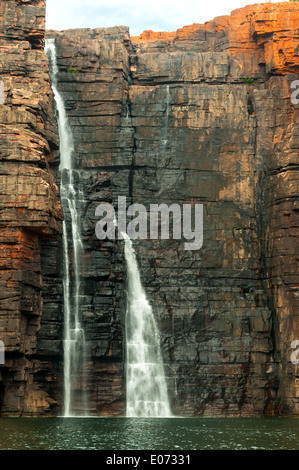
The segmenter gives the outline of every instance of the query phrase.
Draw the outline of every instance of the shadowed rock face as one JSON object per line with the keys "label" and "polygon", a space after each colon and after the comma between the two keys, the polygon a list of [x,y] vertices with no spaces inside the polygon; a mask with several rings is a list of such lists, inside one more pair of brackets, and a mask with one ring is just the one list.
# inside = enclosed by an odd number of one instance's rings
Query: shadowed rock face
{"label": "shadowed rock face", "polygon": [[[204,240],[202,250],[184,251],[184,240],[136,240],[134,244],[138,257],[143,283],[161,331],[163,356],[173,414],[227,416],[298,413],[298,367],[290,362],[292,340],[299,339],[296,249],[298,218],[298,106],[291,103],[291,82],[299,78],[298,37],[299,5],[292,3],[259,4],[234,11],[231,16],[220,17],[203,25],[186,26],[175,33],[146,32],[138,38],[130,38],[126,27],[54,31],[48,31],[48,37],[56,37],[60,90],[64,98],[75,142],[75,163],[83,201],[80,208],[85,252],[83,273],[83,319],[90,355],[88,384],[92,414],[115,415],[125,413],[125,270],[122,241],[99,241],[95,235],[95,207],[104,200],[117,206],[117,196],[127,196],[127,203],[170,204],[202,203],[204,207]],[[29,38],[39,36],[39,14],[35,13],[31,34],[0,37],[0,48],[14,48],[21,58],[6,53],[0,69],[9,102],[0,108],[13,131],[6,131],[5,138],[23,144],[14,147],[1,138],[1,175],[12,187],[18,163],[18,188],[13,192],[14,200],[2,193],[4,221],[2,235],[4,268],[1,283],[11,290],[1,303],[0,330],[13,333],[4,337],[11,342],[11,362],[3,369],[0,402],[2,414],[58,413],[61,409],[62,357],[62,301],[59,230],[60,206],[51,173],[58,184],[57,135],[46,55]],[[22,10],[18,24],[26,17],[25,7],[41,13],[43,1],[20,6],[17,2],[4,2]],[[41,300],[41,267],[43,276],[43,314],[40,326]],[[20,172],[31,181],[30,188],[20,183]],[[23,326],[23,344],[16,333],[19,324]],[[9,85],[18,83],[15,99]],[[12,307],[14,300],[18,306],[12,313],[5,303]],[[12,73],[17,63],[23,73]],[[21,255],[22,265],[10,250]],[[25,299],[20,303],[22,289],[26,291]],[[17,276],[14,287],[10,287],[13,275]],[[25,111],[16,115],[22,105]]]}

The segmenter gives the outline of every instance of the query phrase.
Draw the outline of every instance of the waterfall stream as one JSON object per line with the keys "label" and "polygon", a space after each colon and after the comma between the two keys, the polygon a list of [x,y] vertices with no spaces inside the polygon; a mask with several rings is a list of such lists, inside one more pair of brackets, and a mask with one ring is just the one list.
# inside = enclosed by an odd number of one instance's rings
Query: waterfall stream
{"label": "waterfall stream", "polygon": [[[72,134],[68,121],[62,96],[58,90],[58,69],[56,56],[55,39],[47,39],[45,50],[50,60],[51,83],[58,114],[58,124],[60,143],[61,200],[65,217],[63,224],[63,270],[64,322],[64,417],[70,416],[87,415],[87,404],[85,388],[83,367],[87,360],[85,334],[82,325],[80,298],[80,279],[81,261],[83,257],[83,245],[80,232],[79,208],[81,197],[72,158],[74,148]],[[126,320],[127,374],[127,416],[136,417],[171,417],[162,357],[160,349],[160,337],[153,313],[141,283],[140,275],[134,249],[131,240],[125,234],[125,256],[127,268],[128,286],[128,300]]]}
{"label": "waterfall stream", "polygon": [[160,337],[152,309],[147,299],[142,285],[135,253],[132,243],[127,235],[123,234],[125,241],[125,256],[127,269],[128,289],[128,300],[126,320],[127,385],[127,416],[132,417],[170,417],[171,414],[168,397],[162,357],[160,349]]}
{"label": "waterfall stream", "polygon": [[[49,59],[50,65],[51,84],[58,114],[58,126],[60,142],[60,161],[61,183],[60,188],[62,205],[65,216],[63,224],[63,271],[64,317],[64,410],[64,417],[83,415],[87,416],[87,407],[84,364],[86,364],[86,349],[85,334],[82,325],[80,299],[80,270],[83,257],[83,245],[80,230],[79,210],[81,198],[80,192],[76,188],[76,171],[73,167],[72,157],[74,148],[72,134],[67,117],[63,99],[58,90],[58,70],[55,43],[55,39],[47,39],[45,49]],[[72,257],[69,256],[72,251]]]}
{"label": "waterfall stream", "polygon": [[166,95],[165,100],[166,106],[165,111],[165,115],[164,134],[164,138],[163,142],[165,147],[167,146],[168,142],[168,134],[169,118],[170,100],[170,89],[169,85],[166,85]]}

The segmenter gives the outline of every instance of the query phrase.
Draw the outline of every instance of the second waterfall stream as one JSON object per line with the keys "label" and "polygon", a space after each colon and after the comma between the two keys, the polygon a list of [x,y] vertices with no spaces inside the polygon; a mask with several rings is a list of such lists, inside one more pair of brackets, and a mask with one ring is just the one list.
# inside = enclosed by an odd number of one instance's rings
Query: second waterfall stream
{"label": "second waterfall stream", "polygon": [[128,294],[126,321],[126,352],[127,396],[126,413],[128,417],[171,417],[171,414],[164,371],[163,362],[160,347],[160,336],[152,309],[147,299],[142,285],[135,252],[130,238],[124,233],[125,243],[125,257],[127,270]]}

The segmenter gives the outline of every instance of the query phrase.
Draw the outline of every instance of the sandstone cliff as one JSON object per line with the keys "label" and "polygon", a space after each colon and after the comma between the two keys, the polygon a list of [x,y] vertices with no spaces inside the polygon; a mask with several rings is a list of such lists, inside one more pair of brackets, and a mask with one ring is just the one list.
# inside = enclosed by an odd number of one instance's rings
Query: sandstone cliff
{"label": "sandstone cliff", "polygon": [[[204,244],[200,251],[185,251],[182,240],[144,240],[135,242],[143,280],[161,330],[163,355],[173,412],[186,415],[241,416],[268,414],[298,414],[298,367],[290,362],[291,342],[299,338],[297,261],[298,231],[298,106],[291,103],[291,83],[299,78],[298,34],[299,4],[285,2],[278,4],[257,4],[240,9],[203,25],[193,24],[172,33],[145,32],[139,38],[131,38],[126,27],[72,30],[46,33],[56,39],[59,70],[59,88],[64,97],[75,141],[75,158],[79,185],[84,196],[81,209],[82,231],[85,245],[83,318],[90,352],[89,375],[91,414],[125,414],[125,271],[122,242],[98,241],[95,235],[95,207],[103,200],[117,205],[117,196],[126,195],[128,203],[204,204]],[[4,298],[1,302],[0,331],[11,348],[8,356],[11,362],[1,369],[2,377],[0,405],[2,414],[58,413],[61,409],[62,355],[62,300],[59,231],[60,207],[51,171],[57,183],[57,133],[49,84],[47,59],[41,50],[43,34],[43,1],[24,5],[11,1],[1,3],[3,23],[0,31],[1,63],[0,77],[5,82],[6,104],[0,106],[2,131],[0,149],[3,184],[2,253]],[[41,321],[41,268],[43,273],[43,313]],[[32,18],[30,32],[25,17],[30,14]]]}
{"label": "sandstone cliff", "polygon": [[53,99],[49,81],[49,71],[47,58],[43,50],[45,9],[44,2],[38,1],[25,2],[13,1],[1,1],[0,6],[0,78],[4,85],[5,95],[4,104],[0,104],[0,221],[1,229],[0,252],[0,338],[5,343],[6,361],[5,366],[0,366],[0,391],[1,415],[40,414],[50,410],[54,400],[46,395],[43,383],[40,388],[36,378],[45,366],[35,358],[37,338],[42,312],[41,240],[60,231],[62,216],[58,187],[54,182],[50,167],[59,143],[53,111]]}

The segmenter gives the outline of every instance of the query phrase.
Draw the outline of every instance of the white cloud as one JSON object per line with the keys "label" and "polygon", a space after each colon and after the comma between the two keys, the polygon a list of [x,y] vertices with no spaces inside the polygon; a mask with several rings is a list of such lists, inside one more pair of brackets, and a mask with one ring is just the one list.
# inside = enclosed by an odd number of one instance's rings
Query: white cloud
{"label": "white cloud", "polygon": [[144,30],[151,29],[157,31],[171,31],[192,23],[203,23],[206,21],[211,20],[216,16],[227,15],[233,10],[244,6],[251,3],[263,3],[262,1],[238,0],[216,0],[209,2],[205,0],[84,0],[47,0],[47,16],[46,25],[47,29],[62,29],[86,27],[90,28],[123,25],[129,26],[131,35],[138,35]]}

